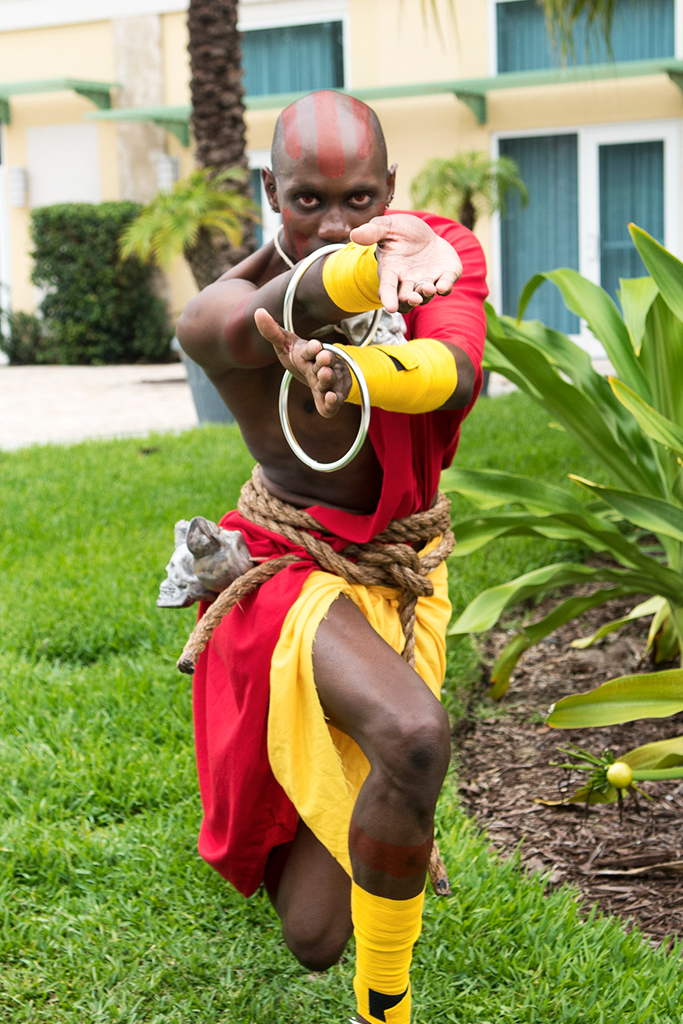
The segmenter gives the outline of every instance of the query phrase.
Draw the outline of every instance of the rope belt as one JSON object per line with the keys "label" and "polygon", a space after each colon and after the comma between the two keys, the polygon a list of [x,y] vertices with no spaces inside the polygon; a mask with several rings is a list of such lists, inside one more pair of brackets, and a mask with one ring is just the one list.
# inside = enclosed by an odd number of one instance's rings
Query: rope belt
{"label": "rope belt", "polygon": [[[343,578],[346,582],[368,586],[383,586],[402,590],[398,613],[406,641],[402,656],[413,668],[415,663],[415,610],[418,597],[433,595],[433,585],[427,577],[453,550],[455,540],[451,529],[449,500],[440,492],[433,508],[390,522],[386,530],[365,544],[348,544],[340,554],[325,541],[311,535],[310,531],[320,532],[322,526],[306,512],[276,498],[265,489],[256,464],[249,481],[242,487],[237,509],[245,519],[279,534],[305,550],[323,570]],[[194,628],[177,663],[180,672],[192,674],[199,658],[219,622],[238,602],[286,566],[300,560],[297,554],[291,553],[259,564],[238,578],[220,594]],[[420,557],[412,545],[422,548],[437,537],[441,538],[435,549]]]}

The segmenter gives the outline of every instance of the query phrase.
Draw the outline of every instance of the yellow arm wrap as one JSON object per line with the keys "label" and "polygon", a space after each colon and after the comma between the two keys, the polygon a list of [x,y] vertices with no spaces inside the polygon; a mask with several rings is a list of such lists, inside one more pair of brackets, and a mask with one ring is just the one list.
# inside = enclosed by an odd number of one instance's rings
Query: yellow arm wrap
{"label": "yellow arm wrap", "polygon": [[345,248],[331,254],[324,262],[322,274],[323,285],[327,293],[338,308],[351,313],[358,313],[380,308],[382,304],[378,297],[379,279],[377,263],[375,256],[376,245],[365,247],[351,242]]}
{"label": "yellow arm wrap", "polygon": [[[340,345],[358,364],[366,379],[372,405],[388,411],[404,412],[414,414],[432,411],[441,407],[451,396],[456,388],[458,379],[457,368],[453,355],[446,346],[433,339],[416,339],[404,345],[379,345],[362,348],[345,345]],[[355,404],[361,404],[360,390],[352,373],[351,390],[346,400]],[[396,360],[404,368],[400,371],[392,360]]]}

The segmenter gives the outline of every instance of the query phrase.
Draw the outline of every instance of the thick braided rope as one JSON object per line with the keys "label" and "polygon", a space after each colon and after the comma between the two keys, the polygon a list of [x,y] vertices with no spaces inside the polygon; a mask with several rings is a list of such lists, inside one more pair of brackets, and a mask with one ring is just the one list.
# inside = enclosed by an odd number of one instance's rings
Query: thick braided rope
{"label": "thick braided rope", "polygon": [[[311,531],[321,532],[321,524],[306,512],[276,498],[263,485],[257,464],[250,480],[242,487],[237,509],[243,517],[284,537],[305,550],[323,570],[339,576],[348,582],[368,586],[384,586],[403,591],[399,607],[402,628],[406,640],[402,657],[413,666],[415,662],[414,624],[417,597],[433,595],[433,585],[426,575],[448,557],[455,543],[450,524],[450,501],[441,493],[432,509],[394,521],[372,541],[362,545],[348,544],[343,554],[335,551],[327,542],[311,535]],[[286,565],[297,560],[297,555],[291,554],[258,565],[239,578],[221,594],[195,627],[178,662],[179,671],[191,673],[214,628],[237,602]],[[431,552],[421,558],[410,544],[423,546],[440,534],[442,539]]]}

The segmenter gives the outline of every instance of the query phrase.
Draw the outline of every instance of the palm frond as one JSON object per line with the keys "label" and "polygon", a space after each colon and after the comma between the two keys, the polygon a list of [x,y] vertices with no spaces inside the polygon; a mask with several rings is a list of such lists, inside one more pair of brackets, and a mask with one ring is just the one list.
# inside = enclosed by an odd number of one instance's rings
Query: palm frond
{"label": "palm frond", "polygon": [[248,174],[242,168],[230,167],[217,172],[214,168],[195,169],[186,178],[179,180],[169,192],[159,193],[122,234],[120,240],[120,252],[123,259],[135,256],[144,262],[153,261],[163,268],[168,268],[178,256],[191,250],[196,243],[201,229],[224,234],[234,247],[241,245],[244,222],[259,220],[258,208],[242,190]]}

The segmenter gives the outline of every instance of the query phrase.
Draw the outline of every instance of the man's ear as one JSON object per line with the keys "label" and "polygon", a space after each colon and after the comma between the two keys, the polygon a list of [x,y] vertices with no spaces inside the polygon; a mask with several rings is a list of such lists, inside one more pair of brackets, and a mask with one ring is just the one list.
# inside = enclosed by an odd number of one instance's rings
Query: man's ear
{"label": "man's ear", "polygon": [[261,171],[261,176],[270,207],[277,214],[280,210],[277,199],[277,189],[275,177],[271,169],[264,166]]}
{"label": "man's ear", "polygon": [[398,165],[394,162],[387,171],[387,184],[388,194],[387,207],[394,197],[395,187],[395,179]]}

